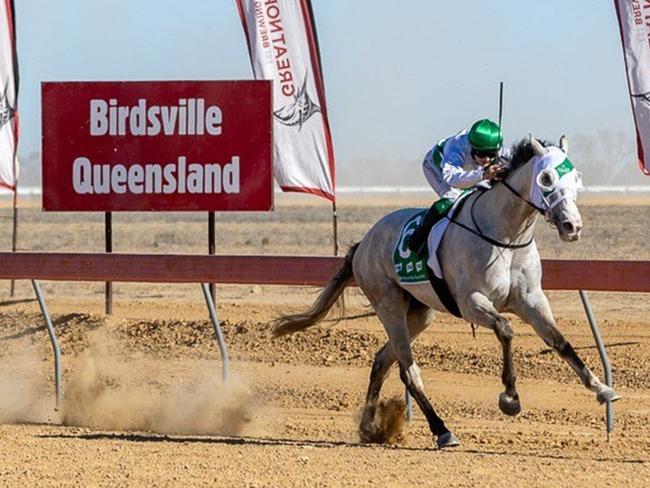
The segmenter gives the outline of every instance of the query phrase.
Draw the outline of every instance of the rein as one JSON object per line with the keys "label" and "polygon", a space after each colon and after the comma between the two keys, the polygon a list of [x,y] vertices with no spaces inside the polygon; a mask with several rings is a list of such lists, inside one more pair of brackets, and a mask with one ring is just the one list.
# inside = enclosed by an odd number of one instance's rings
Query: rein
{"label": "rein", "polygon": [[[481,193],[472,201],[470,208],[470,214],[473,224],[476,228],[476,230],[454,219],[453,217],[449,219],[451,222],[477,236],[487,242],[497,247],[508,249],[520,249],[528,246],[534,241],[532,236],[527,242],[514,244],[501,242],[483,233],[474,216],[474,207],[478,200],[491,189],[478,189]],[[532,203],[511,186],[507,183],[506,179],[501,181],[510,192],[544,215],[545,214],[544,210]],[[534,224],[535,220],[532,220],[532,222],[526,226],[522,234]]]}
{"label": "rein", "polygon": [[508,190],[516,196],[523,200],[525,202],[530,206],[539,212],[543,215],[545,215],[545,211],[540,207],[534,204],[534,203],[527,199],[516,190],[505,180],[505,179],[501,181]]}

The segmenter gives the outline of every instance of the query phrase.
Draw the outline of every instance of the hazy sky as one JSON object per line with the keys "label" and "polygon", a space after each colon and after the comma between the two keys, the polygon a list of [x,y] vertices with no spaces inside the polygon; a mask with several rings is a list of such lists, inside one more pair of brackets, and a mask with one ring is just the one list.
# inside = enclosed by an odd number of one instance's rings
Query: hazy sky
{"label": "hazy sky", "polygon": [[[378,0],[312,0],[320,42],[329,114],[338,166],[371,165],[374,160],[409,165],[407,170],[419,173],[421,158],[435,141],[471,124],[477,118],[498,116],[498,81],[505,82],[504,130],[507,143],[531,133],[543,138],[556,139],[561,135],[597,135],[600,130],[634,132],[617,21],[612,0],[494,0],[490,1]],[[20,150],[23,155],[40,149],[40,81],[100,80],[252,79],[244,35],[234,0],[61,0],[16,0],[18,45],[21,79],[19,105],[21,116]],[[639,171],[639,183],[648,183]]]}

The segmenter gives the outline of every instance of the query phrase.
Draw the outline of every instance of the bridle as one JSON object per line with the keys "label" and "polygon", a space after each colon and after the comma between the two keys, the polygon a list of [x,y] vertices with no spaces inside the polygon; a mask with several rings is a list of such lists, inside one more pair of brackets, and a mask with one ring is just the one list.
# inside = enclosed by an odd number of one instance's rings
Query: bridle
{"label": "bridle", "polygon": [[542,208],[532,202],[522,195],[514,188],[507,182],[507,179],[501,180],[501,181],[508,190],[516,196],[522,200],[534,209],[544,216],[546,216],[546,211]]}
{"label": "bridle", "polygon": [[[474,215],[474,207],[480,198],[495,186],[487,189],[483,188],[476,189],[481,192],[472,202],[470,208],[470,214],[472,222],[476,229],[474,229],[456,220],[452,217],[448,218],[451,222],[477,236],[483,240],[497,247],[508,249],[520,249],[528,246],[534,241],[532,236],[527,242],[514,244],[501,242],[483,233]],[[509,174],[503,179],[495,183],[501,183],[514,195],[526,203],[541,214],[546,217],[547,212],[542,208],[535,204],[525,197],[509,184],[507,180],[511,174]],[[535,223],[536,219],[532,219],[531,221],[519,235],[523,234]]]}
{"label": "bridle", "polygon": [[[500,248],[511,249],[520,249],[528,246],[534,241],[532,236],[527,242],[514,244],[501,242],[483,233],[474,215],[474,207],[480,198],[494,187],[488,189],[482,188],[477,189],[480,193],[472,202],[470,208],[470,214],[473,224],[476,228],[476,230],[456,220],[452,217],[449,218],[450,222],[455,224],[460,227],[477,236],[483,240],[491,244]],[[515,195],[543,214],[545,213],[542,209],[538,207],[523,196],[508,184],[507,185],[506,179],[500,181]],[[536,219],[532,219],[530,223],[526,227],[519,235],[525,233],[534,223]]]}

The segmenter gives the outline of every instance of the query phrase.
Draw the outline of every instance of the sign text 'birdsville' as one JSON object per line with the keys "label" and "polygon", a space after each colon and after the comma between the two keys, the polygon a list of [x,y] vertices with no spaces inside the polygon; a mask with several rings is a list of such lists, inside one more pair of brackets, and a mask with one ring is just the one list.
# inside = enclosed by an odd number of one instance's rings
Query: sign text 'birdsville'
{"label": "sign text 'birdsville'", "polygon": [[43,206],[45,210],[269,210],[273,207],[272,178],[271,84],[264,81],[221,82],[105,82],[43,83]]}
{"label": "sign text 'birdsville'", "polygon": [[116,99],[105,100],[99,99],[90,100],[90,134],[94,136],[113,135],[127,135],[127,129],[129,134],[135,136],[155,136],[161,133],[165,135],[202,135],[206,134],[215,135],[221,135],[222,112],[219,106],[213,105],[206,108],[204,99],[179,99],[177,106],[147,106],[147,99],[138,99],[138,104],[134,106],[119,106]]}

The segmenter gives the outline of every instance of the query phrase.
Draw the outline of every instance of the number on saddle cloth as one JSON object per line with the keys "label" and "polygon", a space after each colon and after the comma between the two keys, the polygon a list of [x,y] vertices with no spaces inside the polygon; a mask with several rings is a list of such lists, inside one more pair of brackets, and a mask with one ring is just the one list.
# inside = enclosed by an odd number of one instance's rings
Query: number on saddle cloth
{"label": "number on saddle cloth", "polygon": [[393,255],[393,262],[394,268],[401,282],[411,284],[427,282],[428,279],[425,260],[419,258],[416,253],[412,252],[410,248],[410,240],[415,232],[421,227],[424,217],[425,211],[421,211],[408,219],[402,228]]}
{"label": "number on saddle cloth", "polygon": [[415,283],[428,281],[425,263],[428,257],[428,250],[426,244],[428,236],[433,226],[445,216],[453,206],[454,200],[446,198],[442,198],[435,202],[426,212],[422,211],[412,217],[403,226],[393,258],[395,269],[403,283]]}

